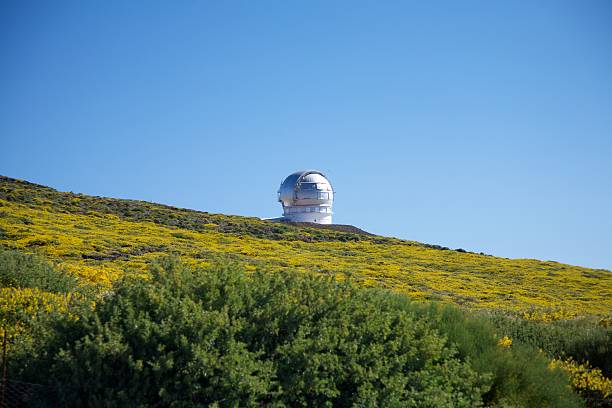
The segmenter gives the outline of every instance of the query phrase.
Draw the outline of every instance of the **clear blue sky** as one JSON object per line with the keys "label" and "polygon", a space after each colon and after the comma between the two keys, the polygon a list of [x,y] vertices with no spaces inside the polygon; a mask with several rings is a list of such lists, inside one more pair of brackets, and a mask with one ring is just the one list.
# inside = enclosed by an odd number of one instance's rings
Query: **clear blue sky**
{"label": "clear blue sky", "polygon": [[336,190],[335,222],[356,225],[371,232],[513,258],[535,258],[612,269],[612,3],[608,1],[334,1],[139,1],[30,1],[2,1],[0,11],[0,174],[49,185],[60,190],[115,197],[140,199],[213,212],[263,217],[280,215],[275,193],[283,177],[298,169],[317,168],[328,174]]}

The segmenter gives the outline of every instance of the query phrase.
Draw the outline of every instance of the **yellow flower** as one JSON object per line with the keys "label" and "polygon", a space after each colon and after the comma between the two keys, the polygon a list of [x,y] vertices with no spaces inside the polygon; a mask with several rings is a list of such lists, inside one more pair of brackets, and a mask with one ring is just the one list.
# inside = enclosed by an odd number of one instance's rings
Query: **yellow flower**
{"label": "yellow flower", "polygon": [[512,343],[512,339],[507,336],[502,337],[504,338],[499,339],[498,343],[497,343],[499,347],[507,348],[511,347]]}
{"label": "yellow flower", "polygon": [[605,377],[600,369],[591,367],[589,363],[580,364],[571,358],[565,360],[557,359],[553,359],[548,366],[552,369],[558,368],[566,372],[570,378],[571,383],[574,389],[580,394],[587,394],[590,392],[598,392],[602,394],[603,398],[607,398],[612,396],[612,380]]}

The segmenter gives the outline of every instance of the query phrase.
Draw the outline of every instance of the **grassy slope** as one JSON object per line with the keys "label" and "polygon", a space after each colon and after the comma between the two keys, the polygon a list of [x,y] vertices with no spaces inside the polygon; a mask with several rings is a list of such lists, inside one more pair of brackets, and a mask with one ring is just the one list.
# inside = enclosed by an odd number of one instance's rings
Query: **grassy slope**
{"label": "grassy slope", "polygon": [[179,254],[187,263],[204,264],[216,256],[235,258],[253,269],[261,267],[272,271],[287,268],[307,272],[330,273],[349,273],[365,285],[386,287],[417,298],[442,300],[479,308],[483,307],[534,314],[541,318],[571,317],[578,315],[609,315],[612,308],[612,272],[605,270],[596,270],[552,262],[502,258],[433,248],[429,245],[403,240],[267,222],[252,218],[211,214],[137,201],[112,199],[58,192],[50,188],[0,176],[0,245],[38,252],[57,263],[60,268],[88,280],[108,284],[126,271],[140,274],[151,259],[168,252]]}

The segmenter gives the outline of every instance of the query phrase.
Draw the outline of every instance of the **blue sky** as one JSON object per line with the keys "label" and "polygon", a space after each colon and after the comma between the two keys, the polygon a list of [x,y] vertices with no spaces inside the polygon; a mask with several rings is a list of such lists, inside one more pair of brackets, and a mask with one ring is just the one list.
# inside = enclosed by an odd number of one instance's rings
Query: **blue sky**
{"label": "blue sky", "polygon": [[515,258],[536,258],[612,270],[612,6],[610,1],[474,1],[422,2],[326,1],[290,2],[135,1],[45,2],[3,1],[0,6],[0,174],[49,185],[63,191],[153,201],[212,212],[263,217],[280,215],[275,193],[284,176],[298,169],[315,168],[326,172],[337,191],[334,222],[358,226],[375,233]]}

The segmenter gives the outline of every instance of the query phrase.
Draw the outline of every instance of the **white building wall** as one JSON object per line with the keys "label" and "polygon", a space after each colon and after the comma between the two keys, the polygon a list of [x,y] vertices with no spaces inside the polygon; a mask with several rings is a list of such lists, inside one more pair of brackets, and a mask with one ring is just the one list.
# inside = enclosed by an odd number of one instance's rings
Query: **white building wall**
{"label": "white building wall", "polygon": [[299,213],[286,214],[282,217],[288,221],[297,222],[315,222],[318,224],[332,224],[332,213],[308,212],[297,212]]}

